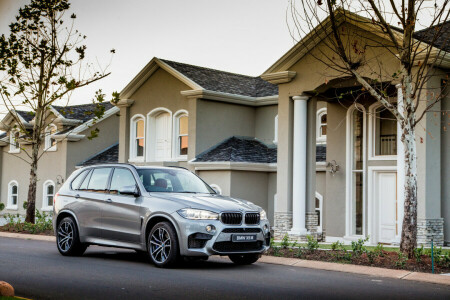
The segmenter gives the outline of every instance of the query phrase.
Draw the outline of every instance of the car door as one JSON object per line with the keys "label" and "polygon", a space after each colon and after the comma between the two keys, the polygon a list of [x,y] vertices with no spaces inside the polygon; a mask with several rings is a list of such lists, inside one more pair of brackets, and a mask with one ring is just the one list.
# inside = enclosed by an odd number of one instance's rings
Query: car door
{"label": "car door", "polygon": [[136,180],[133,174],[128,168],[117,167],[113,169],[109,190],[105,204],[102,208],[102,237],[105,239],[139,244],[141,231],[140,205],[141,199],[132,195],[124,195],[119,192],[123,186],[136,186],[137,184]]}
{"label": "car door", "polygon": [[108,179],[113,168],[93,168],[87,175],[76,191],[75,197],[79,200],[78,205],[74,206],[73,209],[77,216],[80,228],[80,235],[83,240],[90,237],[99,238],[101,237],[101,208],[105,201]]}

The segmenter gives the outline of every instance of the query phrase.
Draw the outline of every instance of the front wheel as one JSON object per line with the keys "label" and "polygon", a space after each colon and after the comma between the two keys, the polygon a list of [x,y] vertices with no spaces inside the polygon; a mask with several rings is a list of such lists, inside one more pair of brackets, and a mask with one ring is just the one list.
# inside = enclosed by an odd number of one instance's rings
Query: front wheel
{"label": "front wheel", "polygon": [[180,260],[179,247],[176,232],[172,225],[167,222],[160,222],[154,226],[150,232],[148,239],[148,253],[151,260],[157,267],[172,267]]}
{"label": "front wheel", "polygon": [[260,254],[232,254],[234,255],[229,255],[230,260],[234,263],[238,265],[249,265],[254,263],[260,258]]}
{"label": "front wheel", "polygon": [[56,236],[57,247],[60,253],[65,256],[79,256],[85,252],[87,245],[80,242],[79,235],[75,221],[70,217],[66,217],[58,224],[57,231],[57,238]]}

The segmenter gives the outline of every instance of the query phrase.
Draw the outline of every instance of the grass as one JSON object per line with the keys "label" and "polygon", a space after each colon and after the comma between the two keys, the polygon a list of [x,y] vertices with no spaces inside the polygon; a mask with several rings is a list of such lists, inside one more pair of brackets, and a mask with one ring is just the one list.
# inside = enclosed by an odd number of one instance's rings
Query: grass
{"label": "grass", "polygon": [[[331,244],[327,244],[319,243],[319,249],[325,250],[327,249],[331,250]],[[388,251],[399,252],[399,247],[389,247],[385,246],[387,247],[383,247],[383,250]],[[366,249],[371,251],[375,250],[376,246],[365,246]],[[305,247],[308,245],[305,243],[299,243],[295,244],[297,247]],[[446,253],[450,254],[450,249],[442,249],[442,255],[445,255]],[[350,245],[344,245],[345,250],[352,250],[352,246]],[[282,247],[281,242],[275,242],[274,245],[278,247]],[[294,244],[295,243],[290,243],[289,246],[293,246]],[[430,247],[424,247],[424,249],[430,249]]]}

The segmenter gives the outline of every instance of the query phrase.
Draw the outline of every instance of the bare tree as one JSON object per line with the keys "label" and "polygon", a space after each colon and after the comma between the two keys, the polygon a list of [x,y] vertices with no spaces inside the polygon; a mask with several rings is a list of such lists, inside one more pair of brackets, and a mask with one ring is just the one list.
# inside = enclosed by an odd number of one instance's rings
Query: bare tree
{"label": "bare tree", "polygon": [[[400,249],[411,258],[416,245],[417,221],[417,172],[416,149],[416,127],[422,119],[442,98],[442,93],[432,93],[426,90],[426,84],[436,73],[436,69],[444,60],[446,54],[444,50],[449,35],[442,31],[442,25],[449,18],[448,0],[435,1],[417,0],[298,0],[290,0],[287,18],[292,37],[299,40],[310,55],[325,65],[330,77],[341,78],[353,78],[361,87],[358,94],[367,94],[380,103],[393,114],[401,129],[401,141],[404,147],[405,160],[404,211]],[[322,39],[324,47],[319,48],[313,43],[306,42],[312,39]],[[370,48],[382,49],[382,56],[371,55]],[[359,24],[362,28],[366,28],[366,34],[362,34],[354,29],[354,24]],[[416,31],[419,26],[430,28],[426,33]],[[392,92],[392,86],[400,87],[401,93]],[[386,61],[396,66],[394,72],[391,65],[386,67]]]}
{"label": "bare tree", "polygon": [[[92,65],[84,63],[86,48],[83,41],[87,38],[74,29],[75,14],[67,15],[70,4],[68,0],[32,0],[29,4],[20,9],[16,21],[11,24],[9,38],[2,34],[0,38],[0,94],[7,111],[13,118],[15,122],[14,128],[5,128],[14,131],[16,135],[11,141],[19,146],[22,142],[30,145],[29,149],[21,148],[26,156],[21,158],[30,164],[30,177],[27,201],[27,207],[26,222],[34,223],[38,162],[44,152],[41,148],[46,134],[46,129],[50,122],[47,117],[55,101],[65,101],[67,106],[72,91],[104,78],[109,75],[104,69],[100,72],[92,70]],[[22,122],[17,109],[24,109],[32,120],[27,126]],[[93,101],[99,103],[104,101],[104,96],[99,90]],[[104,110],[100,104],[98,111],[93,113],[100,118]]]}

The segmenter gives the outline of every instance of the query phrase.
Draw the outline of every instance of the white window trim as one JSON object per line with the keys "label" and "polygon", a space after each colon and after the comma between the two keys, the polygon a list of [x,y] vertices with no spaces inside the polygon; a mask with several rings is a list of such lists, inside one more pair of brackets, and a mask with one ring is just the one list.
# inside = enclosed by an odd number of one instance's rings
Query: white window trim
{"label": "white window trim", "polygon": [[315,208],[315,210],[319,210],[320,212],[320,217],[319,219],[320,225],[318,226],[317,227],[318,232],[321,233],[323,229],[323,196],[316,191],[315,194],[315,198],[317,198],[318,199],[320,204],[319,203],[319,208]]}
{"label": "white window trim", "polygon": [[319,144],[325,144],[326,142],[326,135],[321,135],[320,133],[321,121],[321,117],[325,114],[327,114],[327,108],[322,108],[318,110],[316,116],[316,142]]}
{"label": "white window trim", "polygon": [[156,148],[155,150],[156,144],[156,134],[154,134],[154,130],[156,126],[156,117],[161,113],[169,113],[169,117],[171,121],[168,129],[169,137],[168,137],[170,144],[168,148],[171,153],[166,153],[166,158],[162,161],[170,161],[172,158],[172,137],[173,133],[171,128],[173,124],[173,116],[172,112],[168,109],[163,107],[159,107],[154,109],[147,114],[146,140],[146,146],[144,150],[146,156],[145,159],[146,162],[156,162]]}
{"label": "white window trim", "polygon": [[[144,162],[145,160],[146,149],[147,143],[147,138],[146,119],[144,115],[140,114],[136,114],[131,118],[130,123],[130,133],[129,162]],[[144,122],[144,147],[143,156],[137,156],[136,153],[136,146],[135,142],[137,131],[136,133],[136,128],[135,124],[141,120]]]}
{"label": "white window trim", "polygon": [[47,186],[52,185],[53,185],[54,189],[53,188],[54,192],[53,197],[54,197],[56,191],[56,187],[55,183],[51,180],[48,180],[44,182],[43,186],[42,211],[52,211],[53,209],[53,205],[51,206],[48,205],[47,200],[47,196],[49,196],[49,194],[47,194]]}
{"label": "white window trim", "polygon": [[214,184],[210,184],[210,187],[214,189],[214,190],[218,192],[219,195],[222,195],[222,190],[219,185],[212,183]]}
{"label": "white window trim", "polygon": [[279,119],[277,114],[274,119],[274,138],[273,142],[274,144],[278,144],[278,121]]}
{"label": "white window trim", "polygon": [[353,133],[352,128],[352,114],[355,109],[360,109],[363,113],[363,166],[362,170],[364,187],[367,187],[366,174],[366,167],[367,161],[366,157],[367,133],[366,127],[367,125],[366,111],[363,105],[358,103],[353,105],[348,109],[346,119],[346,190],[346,232],[344,238],[350,240],[356,240],[359,238],[366,236],[366,219],[366,190],[363,188],[362,227],[362,235],[356,235],[352,233],[352,173],[352,153],[353,149],[352,136]]}
{"label": "white window trim", "polygon": [[[188,111],[184,110],[178,110],[173,116],[173,141],[172,143],[173,147],[172,151],[173,157],[173,159],[180,161],[187,161],[188,155],[178,155],[179,145],[179,138],[178,140],[179,134],[179,119],[184,116],[188,117],[188,123],[189,121],[189,116]],[[188,136],[187,134],[189,140],[189,135],[188,133]],[[188,150],[189,152],[189,148],[188,146]],[[189,128],[189,124],[188,127]]]}
{"label": "white window trim", "polygon": [[[10,145],[8,153],[14,154],[19,153],[20,153],[20,142],[18,147],[15,146],[16,142],[14,137],[17,132],[20,132],[17,130],[11,130],[10,133],[9,141]],[[19,134],[20,136],[20,133]]]}
{"label": "white window trim", "polygon": [[[15,180],[13,180],[8,183],[8,192],[7,205],[6,209],[9,210],[18,210],[19,196],[19,185],[17,181]],[[12,195],[13,197],[12,190],[12,186],[15,185],[17,186],[17,202],[14,206],[12,203]]]}
{"label": "white window trim", "polygon": [[55,141],[55,145],[51,146],[51,139],[52,141],[51,133],[51,129],[53,128],[57,129],[56,125],[52,124],[49,124],[46,129],[45,132],[45,151],[49,152],[56,151],[57,151],[57,144]]}
{"label": "white window trim", "polygon": [[[376,120],[376,109],[383,106],[381,103],[376,102],[369,107],[369,113],[368,144],[368,160],[382,160],[386,161],[393,160],[391,161],[397,160],[397,155],[375,155],[375,140],[376,136],[375,132],[376,128],[375,124]],[[398,129],[397,130],[397,137],[399,136]]]}

